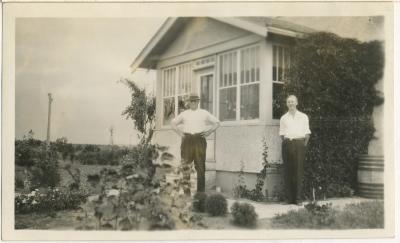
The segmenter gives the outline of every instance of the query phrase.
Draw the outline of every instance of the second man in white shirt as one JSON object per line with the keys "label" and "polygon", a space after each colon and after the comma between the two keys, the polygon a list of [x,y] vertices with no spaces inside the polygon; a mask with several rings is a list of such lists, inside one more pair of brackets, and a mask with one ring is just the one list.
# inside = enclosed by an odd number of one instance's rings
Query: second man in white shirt
{"label": "second man in white shirt", "polygon": [[284,167],[284,174],[287,202],[291,204],[300,204],[301,202],[304,168],[304,163],[306,148],[311,132],[309,128],[309,120],[307,115],[297,110],[298,99],[294,95],[290,95],[286,101],[288,109],[288,112],[281,117],[280,122],[280,129],[279,134],[282,139],[282,155]]}

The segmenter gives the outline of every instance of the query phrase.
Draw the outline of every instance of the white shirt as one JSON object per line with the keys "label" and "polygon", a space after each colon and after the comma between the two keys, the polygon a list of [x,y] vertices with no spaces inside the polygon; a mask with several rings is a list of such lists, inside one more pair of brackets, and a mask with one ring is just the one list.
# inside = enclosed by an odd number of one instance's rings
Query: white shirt
{"label": "white shirt", "polygon": [[309,128],[309,120],[307,115],[299,111],[296,111],[293,117],[293,115],[292,115],[288,112],[281,117],[280,122],[280,128],[279,135],[283,136],[286,138],[292,139],[297,138],[304,138],[306,134],[311,134],[311,132]]}
{"label": "white shirt", "polygon": [[193,110],[189,109],[182,112],[176,117],[171,122],[177,125],[182,124],[183,126],[182,132],[187,133],[193,134],[202,132],[207,130],[207,129],[210,124],[214,124],[219,122],[219,120],[214,116],[207,111],[203,109],[197,108],[199,109]]}

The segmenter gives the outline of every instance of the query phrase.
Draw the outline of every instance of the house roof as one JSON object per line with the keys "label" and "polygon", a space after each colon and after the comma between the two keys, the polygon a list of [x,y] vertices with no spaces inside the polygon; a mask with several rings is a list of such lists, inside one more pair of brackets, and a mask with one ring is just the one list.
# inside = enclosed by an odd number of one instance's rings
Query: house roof
{"label": "house roof", "polygon": [[[291,37],[296,38],[315,31],[313,29],[286,21],[271,17],[209,17],[216,20],[245,30],[264,37],[267,37],[269,33]],[[139,54],[131,65],[132,72],[139,68],[154,69],[165,47],[173,41],[183,25],[194,17],[169,17],[162,25]]]}

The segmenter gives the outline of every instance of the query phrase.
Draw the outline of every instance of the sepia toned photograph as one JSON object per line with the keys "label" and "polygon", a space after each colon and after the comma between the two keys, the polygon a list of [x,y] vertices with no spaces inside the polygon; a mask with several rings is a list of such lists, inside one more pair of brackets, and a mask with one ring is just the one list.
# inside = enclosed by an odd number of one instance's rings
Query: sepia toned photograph
{"label": "sepia toned photograph", "polygon": [[[163,14],[150,16],[119,14],[110,17],[61,14],[57,16],[16,16],[12,18],[14,48],[10,52],[16,62],[8,75],[13,77],[14,94],[2,95],[13,100],[11,104],[13,133],[6,141],[10,149],[4,149],[12,159],[7,161],[9,199],[7,204],[13,236],[27,232],[57,232],[67,236],[69,231],[87,233],[82,239],[92,239],[90,235],[111,232],[114,237],[124,233],[124,239],[139,239],[125,232],[141,233],[144,239],[154,231],[164,233],[194,232],[197,239],[219,239],[218,232],[264,232],[326,231],[340,234],[352,230],[377,230],[377,235],[388,236],[387,229],[392,229],[394,204],[393,175],[392,145],[385,129],[393,126],[385,111],[393,106],[391,94],[387,95],[387,88],[392,86],[391,59],[387,56],[393,40],[386,37],[394,30],[386,28],[392,16],[383,11],[368,15],[303,15],[249,14],[233,11],[229,16],[200,11],[200,15],[188,15],[181,11],[171,15],[170,10]],[[273,237],[285,240],[285,233]],[[188,235],[179,239],[191,239]]]}

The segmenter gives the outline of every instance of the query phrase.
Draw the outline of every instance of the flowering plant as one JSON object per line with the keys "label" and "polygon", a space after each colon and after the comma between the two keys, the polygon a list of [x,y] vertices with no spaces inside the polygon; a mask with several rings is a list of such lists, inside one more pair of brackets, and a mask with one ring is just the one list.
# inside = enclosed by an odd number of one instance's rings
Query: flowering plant
{"label": "flowering plant", "polygon": [[49,212],[62,210],[67,209],[77,209],[86,199],[86,193],[82,191],[77,191],[61,190],[58,188],[50,188],[50,187],[46,190],[42,190],[36,189],[28,194],[16,194],[15,199],[15,214],[23,214],[35,212]]}

